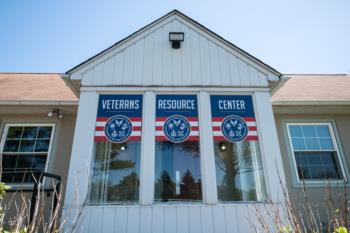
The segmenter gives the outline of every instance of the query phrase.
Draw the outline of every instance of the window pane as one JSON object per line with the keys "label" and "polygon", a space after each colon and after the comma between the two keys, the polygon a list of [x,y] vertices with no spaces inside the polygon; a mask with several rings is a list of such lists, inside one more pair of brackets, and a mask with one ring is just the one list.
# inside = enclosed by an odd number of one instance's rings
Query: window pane
{"label": "window pane", "polygon": [[96,142],[95,157],[93,163],[93,171],[90,188],[90,201],[93,202],[109,202],[107,203],[116,202],[137,202],[139,198],[140,147],[140,141],[130,142],[119,144],[107,142]]}
{"label": "window pane", "polygon": [[266,199],[265,180],[264,181],[263,171],[259,149],[258,142],[254,141],[246,141],[237,143],[233,143],[225,141],[216,141],[214,145],[215,147],[215,154],[216,172],[218,191],[218,199],[222,201],[260,201]]}
{"label": "window pane", "polygon": [[4,147],[3,152],[17,152],[19,147],[20,140],[6,140]]}
{"label": "window pane", "polygon": [[321,149],[328,150],[334,150],[333,143],[333,142],[331,138],[319,138],[319,142],[320,142]]}
{"label": "window pane", "polygon": [[22,139],[21,142],[19,152],[33,152],[34,150],[35,140],[28,140]]}
{"label": "window pane", "polygon": [[299,179],[313,179],[317,180],[330,179],[343,179],[336,153],[334,152],[295,152],[295,156],[298,169]]}
{"label": "window pane", "polygon": [[296,150],[305,150],[306,148],[305,140],[302,138],[292,138],[293,149]]}
{"label": "window pane", "polygon": [[193,141],[188,141],[180,143],[175,143],[167,141],[156,142],[156,169],[155,192],[155,201],[179,201],[183,200],[190,201],[195,201],[202,200],[201,186],[200,163],[199,142]]}
{"label": "window pane", "polygon": [[302,128],[303,133],[304,137],[317,137],[316,135],[316,131],[314,126],[310,125],[303,125]]}
{"label": "window pane", "polygon": [[328,125],[319,125],[315,127],[317,128],[316,129],[318,137],[326,137],[330,138],[331,137],[330,134]]}
{"label": "window pane", "polygon": [[291,125],[290,124],[289,128],[291,136],[292,137],[303,137],[302,130],[301,131],[301,126]]}
{"label": "window pane", "polygon": [[37,135],[38,127],[24,127],[22,138],[27,139],[35,139]]}
{"label": "window pane", "polygon": [[36,142],[35,148],[35,152],[47,152],[49,148],[50,140],[46,139],[38,139]]}
{"label": "window pane", "polygon": [[305,138],[306,148],[308,150],[319,150],[320,148],[319,142],[317,138]]}
{"label": "window pane", "polygon": [[51,137],[52,127],[50,126],[47,126],[43,127],[39,127],[38,136],[37,138],[49,138]]}
{"label": "window pane", "polygon": [[9,127],[7,137],[9,139],[20,139],[22,135],[23,127]]}

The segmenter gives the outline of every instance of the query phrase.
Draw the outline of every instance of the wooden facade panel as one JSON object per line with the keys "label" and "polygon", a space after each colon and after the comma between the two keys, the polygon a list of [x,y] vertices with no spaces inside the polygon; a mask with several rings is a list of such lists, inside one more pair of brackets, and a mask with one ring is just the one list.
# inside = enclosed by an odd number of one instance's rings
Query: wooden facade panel
{"label": "wooden facade panel", "polygon": [[188,207],[186,206],[180,206],[176,208],[177,210],[176,222],[177,228],[177,233],[188,233],[189,231],[189,216]]}
{"label": "wooden facade panel", "polygon": [[89,206],[84,209],[83,214],[85,216],[79,226],[80,232],[101,232],[130,233],[161,233],[165,232],[170,233],[230,233],[251,232],[251,224],[257,224],[257,221],[254,208],[246,204],[195,205],[197,204],[187,205],[162,205],[156,206]]}
{"label": "wooden facade panel", "polygon": [[[182,86],[207,86],[211,85],[216,86],[267,86],[266,75],[260,75],[257,69],[241,59],[239,59],[233,53],[216,42],[209,39],[192,28],[176,19],[174,19],[145,35],[114,54],[110,55],[100,62],[91,67],[83,73],[82,84],[85,86],[105,86],[109,85],[118,86],[148,86],[152,85],[161,86],[167,86],[171,85]],[[170,31],[181,31],[185,33],[185,39],[182,43],[180,49],[172,49],[168,37]]]}

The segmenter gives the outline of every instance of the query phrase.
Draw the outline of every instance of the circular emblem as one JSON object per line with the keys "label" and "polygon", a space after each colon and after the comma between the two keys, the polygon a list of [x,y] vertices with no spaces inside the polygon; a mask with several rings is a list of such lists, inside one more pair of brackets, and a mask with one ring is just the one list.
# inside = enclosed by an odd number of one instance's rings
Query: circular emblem
{"label": "circular emblem", "polygon": [[191,131],[191,127],[189,122],[185,117],[178,115],[174,115],[172,116],[171,116],[165,121],[163,130],[165,135],[169,140],[169,141],[177,143],[185,141],[189,136]]}
{"label": "circular emblem", "polygon": [[105,126],[105,134],[108,140],[115,143],[121,143],[126,141],[130,136],[132,132],[132,125],[130,120],[126,117],[121,115],[117,115],[110,118],[107,122]]}
{"label": "circular emblem", "polygon": [[248,133],[248,127],[246,122],[241,118],[237,116],[232,115],[227,117],[223,120],[221,127],[222,132],[225,138],[229,141],[234,142],[238,142],[242,141],[247,137]]}

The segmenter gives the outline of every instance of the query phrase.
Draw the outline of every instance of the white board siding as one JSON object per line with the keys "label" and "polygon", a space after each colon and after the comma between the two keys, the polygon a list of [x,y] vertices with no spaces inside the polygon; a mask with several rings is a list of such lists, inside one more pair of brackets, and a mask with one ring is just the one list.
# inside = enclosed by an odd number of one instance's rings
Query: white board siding
{"label": "white board siding", "polygon": [[[185,205],[181,204],[165,205],[161,204],[152,206],[141,206],[137,205],[131,206],[88,206],[84,207],[83,214],[82,226],[89,226],[89,229],[82,227],[80,232],[102,232],[131,233],[200,233],[234,233],[251,232],[252,224],[259,227],[255,209],[250,206],[252,204],[235,204],[203,205],[199,204]],[[265,207],[259,205],[263,211]]]}
{"label": "white board siding", "polygon": [[[267,78],[268,74],[245,61],[228,49],[220,45],[215,39],[210,39],[197,31],[195,29],[175,18],[144,34],[124,48],[118,48],[101,58],[99,62],[90,66],[79,75],[79,72],[72,74],[72,79],[81,79],[82,86],[174,86],[223,86],[268,87]],[[172,49],[168,37],[170,31],[181,31],[185,33],[185,38],[181,45],[181,49]]]}

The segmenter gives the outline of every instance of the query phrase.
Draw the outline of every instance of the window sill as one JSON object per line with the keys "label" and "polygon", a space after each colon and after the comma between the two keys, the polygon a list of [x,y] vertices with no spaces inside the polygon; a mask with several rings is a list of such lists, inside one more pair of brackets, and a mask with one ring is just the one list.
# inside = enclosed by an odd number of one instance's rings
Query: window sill
{"label": "window sill", "polygon": [[350,187],[350,184],[345,180],[334,180],[330,181],[299,181],[295,183],[294,183],[293,187],[296,188],[304,188],[302,187],[309,188],[326,188],[328,187],[333,188],[337,188]]}

